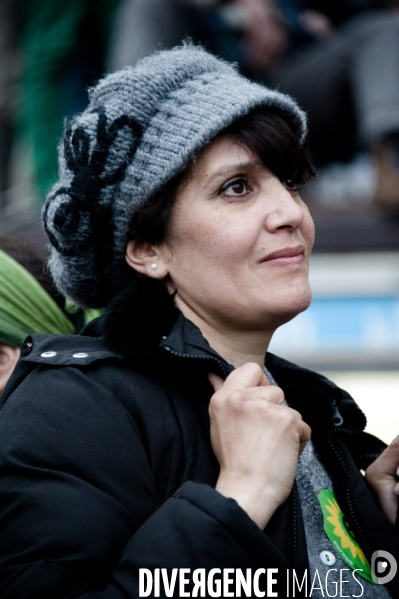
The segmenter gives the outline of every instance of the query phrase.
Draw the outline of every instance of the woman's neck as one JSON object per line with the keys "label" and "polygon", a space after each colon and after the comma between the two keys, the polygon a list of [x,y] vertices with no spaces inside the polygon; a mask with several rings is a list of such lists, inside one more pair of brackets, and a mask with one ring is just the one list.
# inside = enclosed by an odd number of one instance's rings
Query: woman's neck
{"label": "woman's neck", "polygon": [[196,323],[212,348],[218,352],[227,362],[237,368],[249,362],[255,363],[263,368],[265,360],[265,356],[271,335],[265,344],[265,336],[258,340],[248,334],[240,334],[235,331],[230,335],[225,332],[219,335],[219,331],[209,328],[202,328]]}
{"label": "woman's neck", "polygon": [[200,315],[183,302],[176,298],[178,306],[186,317],[194,323],[199,328],[211,347],[216,351],[229,363],[237,368],[248,362],[252,362],[259,365],[263,368],[266,353],[274,330],[269,331],[261,330],[240,330],[235,327],[231,326],[226,322],[213,322],[213,318],[205,318]]}

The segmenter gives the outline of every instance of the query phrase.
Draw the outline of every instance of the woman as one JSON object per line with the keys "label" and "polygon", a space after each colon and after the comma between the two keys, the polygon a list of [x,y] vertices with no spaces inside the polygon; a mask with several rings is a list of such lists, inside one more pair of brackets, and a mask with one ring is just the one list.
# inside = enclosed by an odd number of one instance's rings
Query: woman
{"label": "woman", "polygon": [[[49,195],[43,217],[53,249],[50,267],[60,289],[77,304],[107,310],[77,337],[31,336],[24,346],[14,382],[5,395],[0,420],[1,523],[0,530],[0,587],[2,599],[35,597],[134,598],[141,596],[187,596],[217,596],[222,568],[231,577],[237,568],[246,579],[246,596],[292,595],[291,584],[325,575],[335,559],[337,571],[361,563],[363,576],[347,576],[343,581],[357,596],[366,585],[368,597],[399,596],[395,580],[385,586],[373,586],[366,562],[378,548],[398,556],[398,537],[393,529],[396,507],[394,472],[399,460],[394,447],[375,461],[369,477],[390,523],[375,503],[357,468],[366,468],[383,449],[381,442],[362,433],[366,420],[351,398],[323,377],[265,353],[274,329],[309,306],[308,262],[314,235],[311,217],[296,188],[313,173],[303,145],[306,130],[305,116],[290,98],[241,78],[234,69],[203,51],[189,46],[155,54],[136,66],[108,76],[91,91],[89,108],[66,128],[60,160],[61,180]],[[337,551],[323,530],[323,506],[316,505],[320,489],[330,497],[341,535]],[[307,580],[295,596],[308,596]],[[299,453],[305,447],[298,467],[298,483],[294,483]],[[235,587],[227,578],[227,597]],[[268,582],[262,568],[277,579]],[[345,511],[346,527],[337,504]]]}
{"label": "woman", "polygon": [[0,234],[0,389],[1,395],[11,375],[20,355],[20,349],[25,338],[31,333],[48,333],[71,334],[75,331],[74,326],[61,308],[61,304],[65,301],[57,292],[48,274],[44,273],[44,263],[35,254],[28,244],[14,237]]}

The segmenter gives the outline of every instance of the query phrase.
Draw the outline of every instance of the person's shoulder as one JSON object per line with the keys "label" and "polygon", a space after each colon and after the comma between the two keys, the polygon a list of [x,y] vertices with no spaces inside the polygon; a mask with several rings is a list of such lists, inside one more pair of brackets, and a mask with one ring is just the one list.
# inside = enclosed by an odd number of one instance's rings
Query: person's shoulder
{"label": "person's shoulder", "polygon": [[125,406],[129,412],[135,413],[140,410],[148,397],[154,398],[153,402],[164,396],[163,387],[157,375],[159,369],[154,361],[138,357],[134,360],[110,346],[102,336],[93,336],[84,334],[72,335],[33,334],[26,338],[22,347],[21,356],[7,385],[0,399],[0,410],[13,398],[27,403],[33,397],[42,403],[54,404],[54,398],[66,397],[70,406],[81,405],[92,395],[112,403]]}
{"label": "person's shoulder", "polygon": [[44,364],[52,366],[82,366],[91,364],[96,361],[110,359],[121,360],[125,359],[123,355],[108,346],[102,337],[94,337],[83,335],[65,335],[35,334],[29,336],[24,342],[21,353],[21,362],[40,364]]}
{"label": "person's shoulder", "polygon": [[79,370],[81,382],[83,377],[88,381],[95,378],[107,380],[106,375],[100,376],[99,371],[105,370],[114,373],[113,377],[117,377],[117,372],[127,369],[125,357],[108,346],[101,337],[95,337],[79,335],[32,334],[26,338],[21,349],[21,356],[1,397],[0,407],[2,408],[13,393],[23,386],[36,396],[44,393],[50,381],[54,379],[54,374],[57,370],[57,381],[72,388],[75,383],[71,370]]}

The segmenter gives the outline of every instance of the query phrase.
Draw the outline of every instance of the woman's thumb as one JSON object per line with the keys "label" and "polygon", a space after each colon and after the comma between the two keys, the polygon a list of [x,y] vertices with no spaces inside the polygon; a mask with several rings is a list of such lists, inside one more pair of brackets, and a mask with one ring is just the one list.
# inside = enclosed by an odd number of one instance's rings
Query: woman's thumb
{"label": "woman's thumb", "polygon": [[224,381],[222,378],[215,374],[211,372],[209,373],[208,374],[208,378],[216,393],[223,385]]}

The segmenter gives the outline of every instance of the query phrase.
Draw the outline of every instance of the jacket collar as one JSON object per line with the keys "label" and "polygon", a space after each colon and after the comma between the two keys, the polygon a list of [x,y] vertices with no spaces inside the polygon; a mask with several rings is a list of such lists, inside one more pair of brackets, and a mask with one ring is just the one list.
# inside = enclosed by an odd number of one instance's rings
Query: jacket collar
{"label": "jacket collar", "polygon": [[346,431],[350,433],[359,433],[363,431],[367,422],[365,415],[348,393],[320,374],[287,361],[268,352],[266,358],[266,365],[270,370],[279,385],[283,388],[288,404],[301,413],[304,420],[313,428],[320,430],[320,425],[324,424],[326,428],[336,431]]}
{"label": "jacket collar", "polygon": [[102,336],[109,347],[116,352],[121,353],[127,358],[136,361],[153,357],[154,353],[160,350],[171,355],[182,358],[212,361],[220,375],[225,378],[234,368],[223,359],[217,352],[212,349],[196,325],[184,317],[182,313],[175,304],[174,297],[167,292],[165,285],[153,279],[146,278],[139,281],[139,290],[137,290],[137,282],[132,282],[109,305],[97,322],[89,323],[81,333],[87,335]]}
{"label": "jacket collar", "polygon": [[234,370],[234,366],[231,365],[214,350],[202,334],[200,330],[193,322],[188,320],[181,311],[169,334],[162,337],[158,347],[177,357],[190,359],[205,360],[211,361],[221,376],[225,378]]}
{"label": "jacket collar", "polygon": [[[144,283],[147,294],[143,302],[143,289],[140,293],[140,306],[134,288],[128,286],[125,291],[115,298],[97,322],[87,325],[82,334],[104,337],[107,346],[131,360],[142,360],[161,352],[182,360],[205,361],[212,363],[215,372],[224,378],[235,368],[213,350],[197,326],[187,319],[176,306],[173,298],[159,282],[150,279]],[[284,391],[288,403],[300,412],[309,424],[328,423],[329,428],[344,428],[351,432],[361,432],[366,424],[366,417],[348,393],[340,389],[326,378],[314,372],[291,363],[268,352],[265,364]]]}

